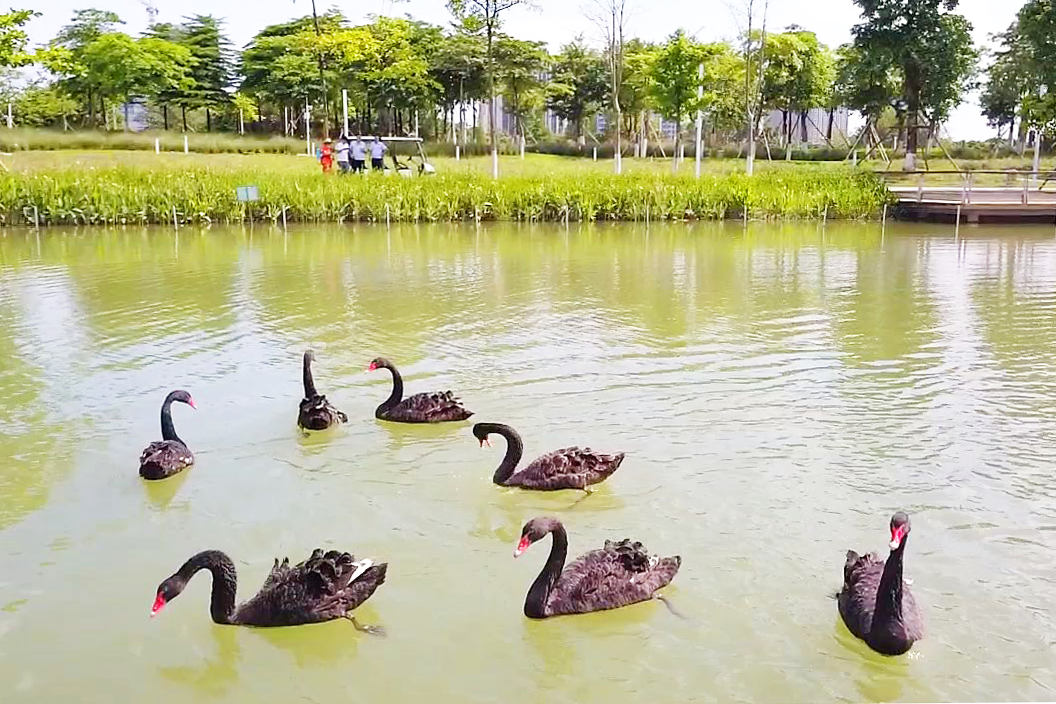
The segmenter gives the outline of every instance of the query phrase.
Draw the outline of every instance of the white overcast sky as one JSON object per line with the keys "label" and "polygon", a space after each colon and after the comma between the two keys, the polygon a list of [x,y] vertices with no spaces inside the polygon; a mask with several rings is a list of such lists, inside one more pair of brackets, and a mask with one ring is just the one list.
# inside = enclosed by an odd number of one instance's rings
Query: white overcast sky
{"label": "white overcast sky", "polygon": [[[47,42],[69,19],[75,9],[92,7],[114,11],[126,22],[125,31],[134,34],[144,30],[148,17],[144,2],[152,2],[158,10],[160,21],[176,21],[191,14],[211,14],[224,19],[228,36],[241,47],[262,27],[311,12],[311,0],[179,0],[22,0],[12,0],[15,7],[30,7],[44,13],[27,27],[33,43]],[[674,0],[627,0],[634,12],[631,35],[656,42],[680,27],[704,40],[727,39],[736,36],[738,24],[729,3],[740,4],[741,0],[697,0],[691,3]],[[595,40],[596,30],[584,16],[583,8],[592,0],[536,0],[537,9],[514,8],[506,15],[505,30],[520,38],[547,41],[553,50],[579,34]],[[771,0],[769,25],[777,30],[794,23],[816,32],[822,41],[834,47],[849,40],[850,32],[859,15],[853,0]],[[318,0],[317,9],[336,7],[354,22],[371,14],[410,15],[421,20],[441,25],[451,20],[444,0],[412,0],[396,3],[380,0],[360,2]],[[973,25],[976,42],[986,42],[989,34],[1007,28],[1021,4],[1021,0],[961,0],[960,10]],[[955,112],[947,127],[956,140],[991,137],[973,96]]]}

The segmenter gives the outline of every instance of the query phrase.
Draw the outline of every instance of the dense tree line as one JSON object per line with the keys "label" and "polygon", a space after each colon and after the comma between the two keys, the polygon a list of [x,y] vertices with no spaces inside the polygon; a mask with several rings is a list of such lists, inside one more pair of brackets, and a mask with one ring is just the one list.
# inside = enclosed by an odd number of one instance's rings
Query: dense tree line
{"label": "dense tree line", "polygon": [[[516,39],[502,31],[503,13],[519,3],[515,0],[464,0],[448,2],[454,21],[445,28],[405,18],[375,17],[367,24],[353,24],[337,10],[265,27],[240,51],[234,51],[219,19],[193,15],[176,24],[153,24],[141,37],[124,34],[119,16],[95,9],[79,10],[49,44],[29,51],[22,27],[35,13],[19,10],[0,16],[0,65],[8,68],[36,62],[49,78],[7,96],[16,102],[21,123],[108,127],[113,106],[143,97],[161,113],[162,127],[188,130],[188,111],[207,129],[235,127],[239,111],[255,129],[281,133],[303,131],[306,105],[317,126],[333,133],[342,112],[342,90],[346,90],[353,130],[409,133],[415,128],[435,139],[469,141],[484,117],[476,109],[494,95],[502,98],[507,130],[517,139],[545,136],[544,108],[563,120],[569,138],[657,137],[651,116],[657,113],[676,124],[675,139],[700,114],[707,140],[739,140],[758,132],[762,116],[778,110],[783,118],[776,136],[788,145],[809,109],[849,106],[874,121],[884,114],[895,114],[908,152],[915,152],[921,130],[944,120],[972,85],[977,57],[967,21],[955,11],[959,0],[854,0],[863,13],[850,44],[832,50],[809,31],[796,26],[777,32],[753,27],[735,42],[702,43],[679,30],[659,44],[624,38],[625,0],[596,0],[607,39],[600,48],[577,39],[550,54],[544,43]],[[985,107],[993,124],[1004,127],[1017,117],[1032,125],[1049,126],[1053,98],[1047,93],[1052,49],[1052,2],[1031,0],[1005,35],[987,78]],[[607,135],[595,135],[593,116],[608,114]]]}

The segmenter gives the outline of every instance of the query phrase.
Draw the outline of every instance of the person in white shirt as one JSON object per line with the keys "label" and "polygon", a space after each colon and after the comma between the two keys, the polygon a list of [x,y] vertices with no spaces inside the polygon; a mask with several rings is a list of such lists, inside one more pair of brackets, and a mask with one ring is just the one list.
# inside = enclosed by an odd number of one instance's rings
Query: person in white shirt
{"label": "person in white shirt", "polygon": [[341,134],[335,144],[336,160],[338,164],[340,173],[346,173],[350,170],[349,155],[349,144],[345,135]]}
{"label": "person in white shirt", "polygon": [[384,155],[387,150],[387,146],[376,136],[371,146],[372,168],[377,171],[384,170]]}
{"label": "person in white shirt", "polygon": [[351,168],[354,173],[363,171],[364,169],[367,148],[361,137],[357,136],[350,146],[351,156]]}

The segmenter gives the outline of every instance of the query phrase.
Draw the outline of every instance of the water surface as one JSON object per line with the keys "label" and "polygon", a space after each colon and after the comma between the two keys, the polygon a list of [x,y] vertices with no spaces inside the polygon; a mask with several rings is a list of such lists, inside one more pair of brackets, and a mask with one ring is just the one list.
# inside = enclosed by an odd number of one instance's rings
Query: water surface
{"label": "water surface", "polygon": [[[1056,590],[1056,246],[1051,229],[940,228],[864,225],[701,225],[666,227],[446,227],[163,230],[0,232],[0,694],[4,702],[360,701],[517,702],[1015,700],[1056,698],[1053,596]],[[257,590],[277,555],[301,560],[317,545],[389,560],[389,580],[357,614],[388,629],[387,639],[356,633],[347,622],[272,631],[216,626],[208,618],[209,575],[203,573],[155,620],[147,617],[157,584],[199,549],[223,548],[238,564],[243,599]],[[525,519],[549,513],[566,521],[572,556],[614,538],[635,537],[657,553],[681,553],[684,565],[668,594],[687,621],[654,602],[600,614],[531,623],[521,613],[524,595],[546,556],[549,540],[515,561],[511,554]],[[529,456],[573,443],[629,454],[619,471],[592,496],[513,492],[489,483],[503,447],[481,451],[466,425],[414,427],[377,423],[371,412],[389,394],[388,374],[363,371],[377,354],[398,362],[410,391],[454,389],[481,420],[507,422],[522,431]],[[839,621],[835,601],[846,549],[884,549],[888,517],[900,508],[914,517],[906,569],[925,614],[928,635],[907,658],[882,658],[852,638]],[[158,435],[158,405],[174,387],[191,390],[200,409],[174,408],[177,429],[197,454],[197,465],[173,480],[147,484],[136,475],[138,453]],[[317,350],[316,383],[353,421],[336,432],[304,439],[295,428],[302,350]]]}

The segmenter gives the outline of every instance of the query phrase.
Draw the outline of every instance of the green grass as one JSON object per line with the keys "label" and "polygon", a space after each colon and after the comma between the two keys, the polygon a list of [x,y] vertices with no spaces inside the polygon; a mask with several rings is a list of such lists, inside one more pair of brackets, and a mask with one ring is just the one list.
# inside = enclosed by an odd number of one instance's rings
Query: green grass
{"label": "green grass", "polygon": [[[159,140],[161,150],[167,152],[184,152],[184,134],[179,132],[163,131],[135,133],[129,132],[108,132],[91,130],[67,132],[24,128],[0,129],[0,151],[13,152],[44,150],[92,150],[155,151],[155,139]],[[202,153],[259,153],[296,154],[305,152],[305,140],[272,136],[239,135],[228,133],[187,133],[189,152]]]}
{"label": "green grass", "polygon": [[[730,217],[773,218],[863,218],[875,215],[890,196],[873,174],[837,166],[766,164],[754,178],[743,176],[741,162],[707,162],[707,172],[700,180],[691,176],[692,163],[673,176],[668,163],[628,161],[625,175],[613,176],[610,163],[536,155],[522,161],[517,157],[502,158],[502,178],[496,181],[486,175],[490,163],[487,157],[460,161],[438,159],[436,176],[407,179],[383,175],[353,176],[323,175],[312,158],[265,155],[156,155],[152,154],[55,152],[18,154],[11,162],[12,173],[0,175],[0,218],[5,225],[31,224],[34,206],[41,224],[143,224],[172,222],[174,208],[181,223],[239,222],[247,219],[279,221],[285,207],[288,221],[407,221],[420,222],[482,220],[552,221],[714,219]],[[261,201],[248,205],[237,202],[234,189],[241,185],[258,185]]]}

